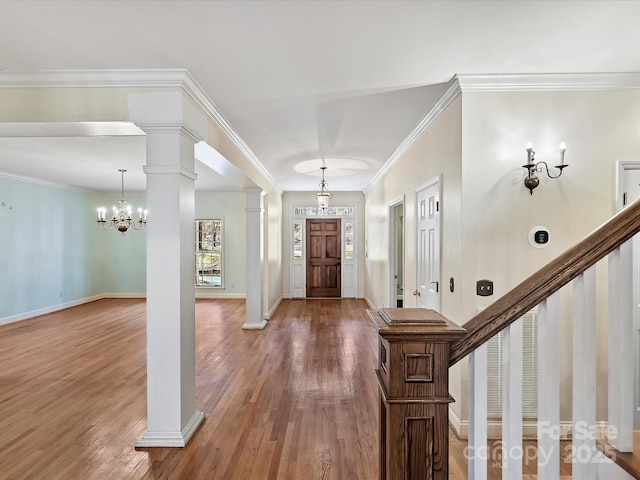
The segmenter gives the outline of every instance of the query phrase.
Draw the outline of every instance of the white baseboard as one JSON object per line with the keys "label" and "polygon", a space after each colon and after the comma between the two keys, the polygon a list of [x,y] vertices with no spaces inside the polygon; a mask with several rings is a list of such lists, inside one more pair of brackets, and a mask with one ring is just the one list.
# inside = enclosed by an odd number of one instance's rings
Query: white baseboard
{"label": "white baseboard", "polygon": [[247,323],[243,324],[242,329],[245,330],[261,330],[265,328],[267,324],[267,320],[263,320],[262,322],[258,323]]}
{"label": "white baseboard", "polygon": [[[461,420],[451,406],[449,408],[449,423],[458,437],[463,439],[467,439],[469,435],[469,424],[468,420]],[[487,422],[487,435],[489,439],[501,438],[502,434],[502,422],[499,420],[493,420],[489,419]],[[523,420],[523,438],[537,438],[537,422],[534,420]],[[561,439],[571,440],[572,425],[572,421],[561,421],[560,425]],[[606,422],[597,422],[597,428],[602,431],[606,430]]]}
{"label": "white baseboard", "polygon": [[282,295],[275,303],[273,307],[267,312],[262,315],[265,320],[269,320],[275,312],[278,307],[282,301],[284,297]]}
{"label": "white baseboard", "polygon": [[62,310],[87,303],[88,303],[105,298],[105,294],[96,295],[54,305],[47,307],[1,318],[0,319],[0,325],[12,323],[28,319]]}
{"label": "white baseboard", "polygon": [[363,297],[367,304],[368,304],[369,308],[374,310],[376,309],[374,305],[369,298],[365,295]]}
{"label": "white baseboard", "polygon": [[135,448],[160,447],[185,447],[197,429],[203,421],[205,417],[203,412],[196,411],[188,423],[181,431],[175,432],[151,432],[147,431],[135,444]]}
{"label": "white baseboard", "polygon": [[[468,438],[469,432],[469,425],[468,420],[461,420],[456,416],[458,421],[457,425],[451,415],[452,411],[450,409],[450,423],[459,438]],[[496,439],[502,437],[502,422],[499,420],[487,420],[487,435],[489,439]],[[525,421],[523,423],[523,438],[537,438],[537,421]],[[569,432],[570,430],[571,422],[560,422],[563,423],[569,423]],[[561,425],[561,429],[565,427]]]}
{"label": "white baseboard", "polygon": [[463,438],[468,437],[468,421],[464,421],[467,423],[467,431],[465,435],[463,435],[462,430],[462,421],[454,410],[450,404],[449,407],[449,423],[458,437]]}
{"label": "white baseboard", "polygon": [[196,289],[195,298],[198,299],[246,299],[246,293],[227,293],[223,291],[218,292],[214,291],[204,291]]}
{"label": "white baseboard", "polygon": [[144,293],[106,293],[102,295],[102,298],[117,298],[130,299],[128,298],[137,299],[146,299],[146,292]]}

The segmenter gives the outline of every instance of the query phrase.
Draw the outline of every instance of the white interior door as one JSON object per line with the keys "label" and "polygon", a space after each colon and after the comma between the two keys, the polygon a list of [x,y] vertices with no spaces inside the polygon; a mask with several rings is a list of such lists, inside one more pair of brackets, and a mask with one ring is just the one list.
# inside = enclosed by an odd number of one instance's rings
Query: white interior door
{"label": "white interior door", "polygon": [[[633,239],[633,309],[634,335],[635,358],[634,379],[634,429],[640,428],[640,236],[636,235]],[[632,203],[636,200],[640,198],[640,162],[636,163],[626,163],[621,171],[622,177],[618,179],[618,184],[621,191],[617,192],[619,198],[618,205],[618,210]]]}
{"label": "white interior door", "polygon": [[417,234],[416,245],[416,280],[417,290],[413,292],[416,297],[416,306],[440,311],[441,307],[441,199],[441,185],[440,178],[436,178],[424,187],[416,192],[416,230]]}

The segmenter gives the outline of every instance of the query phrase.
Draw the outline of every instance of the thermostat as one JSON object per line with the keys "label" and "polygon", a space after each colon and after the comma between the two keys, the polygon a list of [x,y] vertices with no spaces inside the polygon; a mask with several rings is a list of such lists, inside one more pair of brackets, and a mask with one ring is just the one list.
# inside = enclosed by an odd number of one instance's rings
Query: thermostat
{"label": "thermostat", "polygon": [[550,235],[549,231],[546,227],[540,226],[536,226],[531,229],[529,233],[529,241],[532,246],[536,248],[544,248],[549,245],[550,239]]}

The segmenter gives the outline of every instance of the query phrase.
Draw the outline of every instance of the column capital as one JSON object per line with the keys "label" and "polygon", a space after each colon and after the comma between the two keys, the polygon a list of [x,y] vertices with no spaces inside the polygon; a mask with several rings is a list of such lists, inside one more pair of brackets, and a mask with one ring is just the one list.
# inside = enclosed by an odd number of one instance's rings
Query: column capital
{"label": "column capital", "polygon": [[188,169],[183,167],[165,166],[155,166],[143,165],[143,170],[145,174],[178,174],[188,178],[195,181],[197,178],[197,173]]}
{"label": "column capital", "polygon": [[209,125],[206,115],[192,103],[186,99],[182,92],[176,91],[170,92],[159,92],[137,93],[128,95],[128,111],[130,120],[149,134],[157,133],[161,134],[172,133],[179,133],[189,139],[195,144],[207,137]]}
{"label": "column capital", "polygon": [[193,129],[187,125],[179,123],[137,123],[135,124],[147,134],[178,134],[196,144],[204,139]]}

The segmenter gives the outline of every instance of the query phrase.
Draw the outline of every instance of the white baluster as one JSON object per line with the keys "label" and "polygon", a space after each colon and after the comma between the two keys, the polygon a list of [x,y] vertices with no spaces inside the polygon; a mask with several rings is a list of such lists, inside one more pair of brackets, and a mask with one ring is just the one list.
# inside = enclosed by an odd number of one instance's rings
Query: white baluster
{"label": "white baluster", "polygon": [[560,471],[560,456],[559,379],[559,295],[557,291],[539,305],[538,334],[538,463],[538,480],[558,480]]}
{"label": "white baluster", "polygon": [[595,267],[591,267],[573,281],[574,314],[573,325],[573,426],[572,444],[573,456],[572,477],[583,480],[596,480],[596,469],[589,463],[597,455],[594,436],[589,434],[596,427],[596,313],[596,284]]}
{"label": "white baluster", "polygon": [[522,476],[522,438],[523,434],[522,419],[522,344],[523,333],[522,320],[518,319],[503,331],[503,355],[502,359],[503,379],[502,432],[503,452],[503,463],[502,476],[503,480],[520,480]]}
{"label": "white baluster", "polygon": [[468,449],[468,480],[483,480],[487,478],[487,460],[488,456],[487,435],[487,344],[485,343],[470,354],[469,373],[469,426]]}
{"label": "white baluster", "polygon": [[632,241],[628,241],[609,255],[609,370],[608,400],[609,444],[621,452],[633,452],[633,386],[634,382],[633,309],[632,297],[633,275]]}

